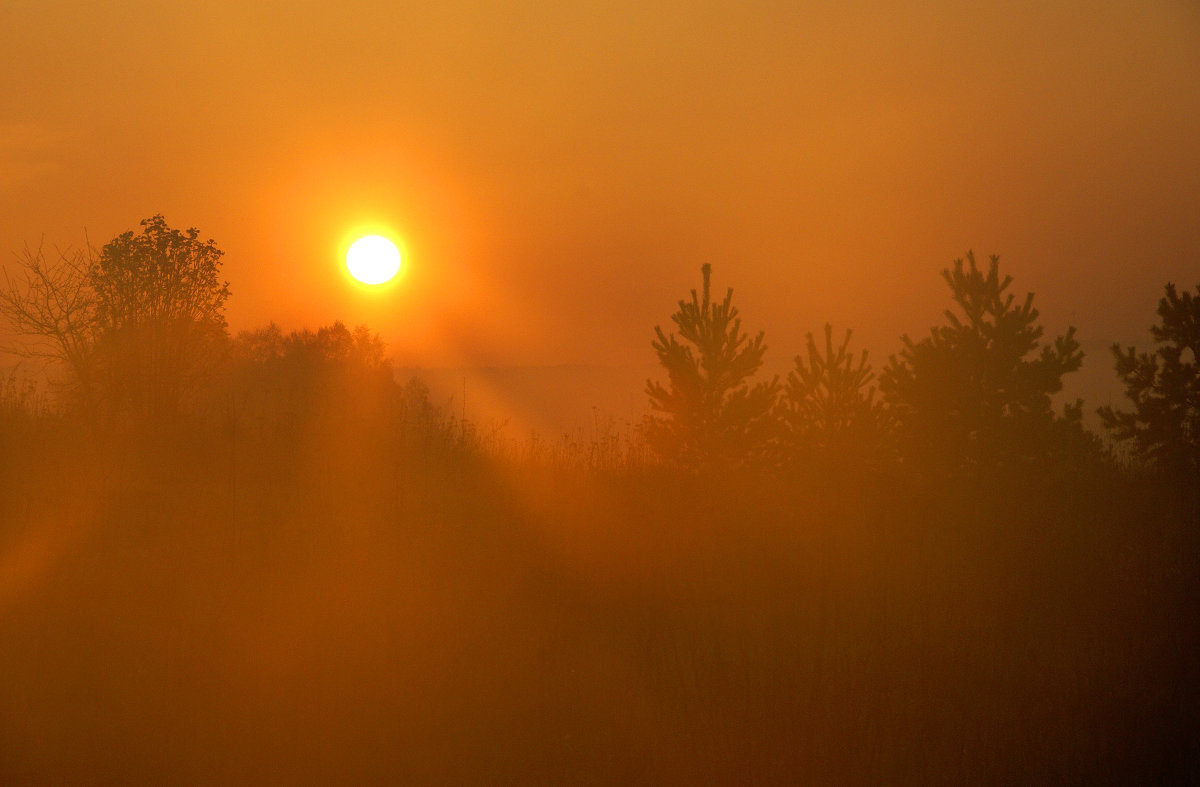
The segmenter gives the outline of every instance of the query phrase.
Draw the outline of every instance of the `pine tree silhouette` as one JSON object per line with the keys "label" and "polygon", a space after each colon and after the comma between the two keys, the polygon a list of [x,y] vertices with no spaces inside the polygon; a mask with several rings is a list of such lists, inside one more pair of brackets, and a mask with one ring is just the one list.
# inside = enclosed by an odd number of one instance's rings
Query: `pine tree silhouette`
{"label": "pine tree silhouette", "polygon": [[993,255],[986,273],[978,268],[972,252],[942,273],[963,316],[946,310],[947,325],[932,329],[929,336],[917,343],[904,335],[901,354],[891,357],[880,378],[880,387],[891,410],[901,426],[902,436],[910,452],[930,461],[968,466],[977,465],[1043,462],[1055,454],[1083,449],[1092,444],[1081,425],[1082,401],[1066,405],[1061,415],[1054,412],[1050,396],[1062,390],[1062,376],[1081,367],[1083,356],[1072,327],[1049,346],[1040,346],[1043,330],[1030,292],[1018,306],[1008,289],[1013,277],[998,274],[999,258]]}
{"label": "pine tree silhouette", "polygon": [[1185,291],[1181,296],[1173,284],[1167,283],[1165,295],[1158,305],[1159,325],[1152,326],[1151,331],[1158,346],[1154,353],[1137,353],[1133,346],[1124,351],[1118,343],[1112,347],[1117,372],[1134,407],[1133,412],[1123,412],[1106,406],[1097,411],[1115,440],[1132,442],[1136,452],[1164,471],[1183,474],[1194,479],[1200,478],[1200,367],[1200,299]]}
{"label": "pine tree silhouette", "polygon": [[794,369],[789,373],[781,407],[786,430],[787,452],[793,457],[865,459],[882,449],[889,425],[888,415],[871,384],[875,378],[865,349],[857,356],[848,350],[852,332],[847,330],[841,343],[835,347],[832,337],[832,325],[825,324],[823,350],[819,350],[812,334],[807,334],[807,356],[796,355]]}
{"label": "pine tree silhouette", "polygon": [[711,265],[705,263],[701,269],[703,280],[702,293],[692,290],[690,300],[679,300],[679,309],[672,317],[683,341],[655,326],[656,339],[651,343],[668,375],[668,385],[648,380],[646,389],[654,414],[647,419],[646,432],[650,444],[661,457],[696,467],[754,464],[765,460],[777,431],[773,411],[779,388],[778,379],[751,385],[748,381],[761,366],[766,348],[762,331],[752,338],[742,332],[738,309],[732,305],[732,287],[720,304],[712,302],[710,292]]}

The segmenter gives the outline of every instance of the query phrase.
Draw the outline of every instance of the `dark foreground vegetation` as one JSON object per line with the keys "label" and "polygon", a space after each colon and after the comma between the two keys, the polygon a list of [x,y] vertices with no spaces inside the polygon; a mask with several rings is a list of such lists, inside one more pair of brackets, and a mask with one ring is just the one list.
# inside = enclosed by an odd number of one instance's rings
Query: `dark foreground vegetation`
{"label": "dark foreground vegetation", "polygon": [[595,473],[530,459],[495,462],[447,444],[443,453],[396,451],[392,435],[312,434],[285,448],[269,441],[144,443],[81,440],[75,428],[60,422],[23,434],[20,456],[5,452],[0,497],[4,517],[0,587],[0,764],[5,783],[792,782],[878,783],[1183,782],[1195,770],[1198,719],[1197,534],[1173,488],[1118,475],[1069,480],[994,476],[969,483],[913,485],[900,479],[815,471],[796,478],[684,477],[657,468]]}
{"label": "dark foreground vegetation", "polygon": [[1069,333],[1039,350],[1036,310],[1005,299],[1006,280],[968,261],[945,274],[961,311],[886,365],[875,394],[870,364],[827,330],[786,382],[752,380],[765,347],[742,334],[732,301],[711,302],[708,281],[674,316],[679,336],[660,331],[655,344],[669,379],[648,387],[655,414],[638,434],[596,433],[586,442],[499,444],[431,402],[420,381],[394,381],[375,336],[337,326],[286,335],[273,327],[228,339],[221,319],[168,335],[190,354],[164,357],[155,344],[164,336],[110,309],[80,346],[81,379],[53,406],[12,382],[0,393],[0,783],[30,783],[1185,783],[1195,778],[1200,724],[1200,534],[1195,467],[1194,345],[1170,332],[1195,305],[1171,289],[1160,310],[1165,356],[1117,349],[1118,373],[1127,374],[1133,410],[1104,417],[1131,450],[1118,459],[1079,424],[1080,403],[1055,412],[1048,397],[1081,359]]}

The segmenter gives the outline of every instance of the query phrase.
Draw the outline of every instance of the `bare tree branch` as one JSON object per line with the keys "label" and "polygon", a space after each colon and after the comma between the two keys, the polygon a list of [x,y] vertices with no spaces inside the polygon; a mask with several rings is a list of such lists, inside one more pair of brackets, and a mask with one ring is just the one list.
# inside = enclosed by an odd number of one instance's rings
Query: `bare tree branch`
{"label": "bare tree branch", "polygon": [[3,285],[0,289],[0,319],[7,323],[18,339],[0,350],[20,357],[35,358],[63,365],[68,369],[86,399],[91,398],[95,343],[97,336],[97,312],[95,295],[89,283],[89,272],[95,257],[90,245],[82,249],[55,249],[55,258],[49,260],[40,244],[35,250],[27,246],[18,256],[19,270],[15,276],[5,270]]}

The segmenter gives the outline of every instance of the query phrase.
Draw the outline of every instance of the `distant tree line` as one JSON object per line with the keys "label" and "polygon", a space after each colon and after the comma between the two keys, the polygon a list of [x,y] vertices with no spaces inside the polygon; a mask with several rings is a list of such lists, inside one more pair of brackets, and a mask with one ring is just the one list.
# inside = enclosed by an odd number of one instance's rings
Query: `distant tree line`
{"label": "distant tree line", "polygon": [[[1073,329],[1048,341],[1030,292],[1018,301],[995,256],[982,268],[971,252],[942,272],[954,302],[943,323],[918,340],[902,336],[903,348],[876,374],[865,351],[852,351],[850,330],[838,338],[827,324],[820,339],[811,334],[786,379],[756,380],[767,349],[763,332],[747,333],[730,287],[722,298],[713,298],[710,265],[701,266],[701,287],[679,302],[672,333],[656,327],[652,345],[668,379],[646,382],[651,412],[642,426],[646,441],[663,463],[696,470],[806,466],[818,463],[901,466],[943,475],[999,468],[1081,467],[1110,460],[1102,442],[1083,427],[1081,400],[1054,409],[1052,398],[1084,360]],[[233,430],[286,434],[312,423],[387,422],[414,440],[467,431],[433,406],[421,382],[397,383],[380,338],[364,327],[330,326],[285,334],[275,325],[230,337],[224,315],[230,285],[220,278],[222,251],[193,228],[178,231],[157,214],[96,250],[66,251],[53,256],[27,249],[0,289],[0,316],[22,341],[9,351],[51,361],[63,370],[63,400],[95,421],[107,423],[166,423],[185,417],[201,418]],[[1200,480],[1200,299],[1169,284],[1158,308],[1154,352],[1113,346],[1113,359],[1133,409],[1102,408],[1098,413],[1112,438],[1155,471]]]}
{"label": "distant tree line", "polygon": [[[430,448],[460,439],[468,432],[430,402],[428,389],[419,381],[397,382],[381,339],[364,326],[352,330],[339,322],[317,329],[283,333],[275,324],[230,336],[224,314],[230,286],[221,277],[222,252],[213,240],[202,240],[197,229],[177,230],[159,214],[141,222],[140,232],[124,232],[98,250],[91,247],[49,255],[41,248],[25,251],[0,288],[0,319],[23,341],[7,350],[21,356],[49,362],[55,369],[61,410],[78,414],[93,427],[144,433],[167,432],[182,423],[252,439],[287,440],[321,429],[384,435]],[[28,400],[29,394],[7,380],[5,403]]]}
{"label": "distant tree line", "polygon": [[[994,255],[984,269],[970,252],[943,273],[956,308],[945,311],[946,322],[918,341],[903,335],[903,347],[876,376],[865,352],[850,351],[851,331],[837,343],[828,324],[821,344],[809,333],[806,354],[797,356],[787,380],[754,381],[766,351],[763,333],[745,334],[730,288],[720,303],[712,301],[709,264],[701,267],[702,286],[671,315],[679,335],[658,329],[652,345],[668,375],[667,383],[646,382],[652,410],[645,433],[662,460],[698,469],[851,462],[862,464],[896,463],[941,474],[1014,467],[1031,469],[1085,467],[1111,459],[1101,441],[1083,427],[1080,399],[1055,410],[1051,398],[1062,390],[1064,376],[1080,368],[1084,358],[1073,328],[1047,342],[1030,292],[1018,302]],[[1196,371],[1200,337],[1200,300],[1169,285],[1158,309],[1160,324],[1151,329],[1158,346],[1153,354],[1113,345],[1117,372],[1135,409],[1129,412],[1103,408],[1098,412],[1114,440],[1127,444],[1135,456],[1159,472],[1200,482],[1200,374]]]}

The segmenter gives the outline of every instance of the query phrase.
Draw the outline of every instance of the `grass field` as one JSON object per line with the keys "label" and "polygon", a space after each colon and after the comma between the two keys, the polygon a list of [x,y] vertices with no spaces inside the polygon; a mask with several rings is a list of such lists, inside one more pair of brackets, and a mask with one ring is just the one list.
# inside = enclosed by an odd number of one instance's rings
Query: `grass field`
{"label": "grass field", "polygon": [[1200,656],[1196,633],[1198,533],[1175,489],[1115,471],[1104,477],[991,479],[947,484],[825,468],[772,475],[688,476],[613,453],[599,466],[586,450],[481,450],[460,423],[419,442],[352,426],[278,438],[192,434],[120,443],[44,419],[8,426],[0,476],[0,771],[3,783],[1161,783],[1186,781],[1196,763]]}

